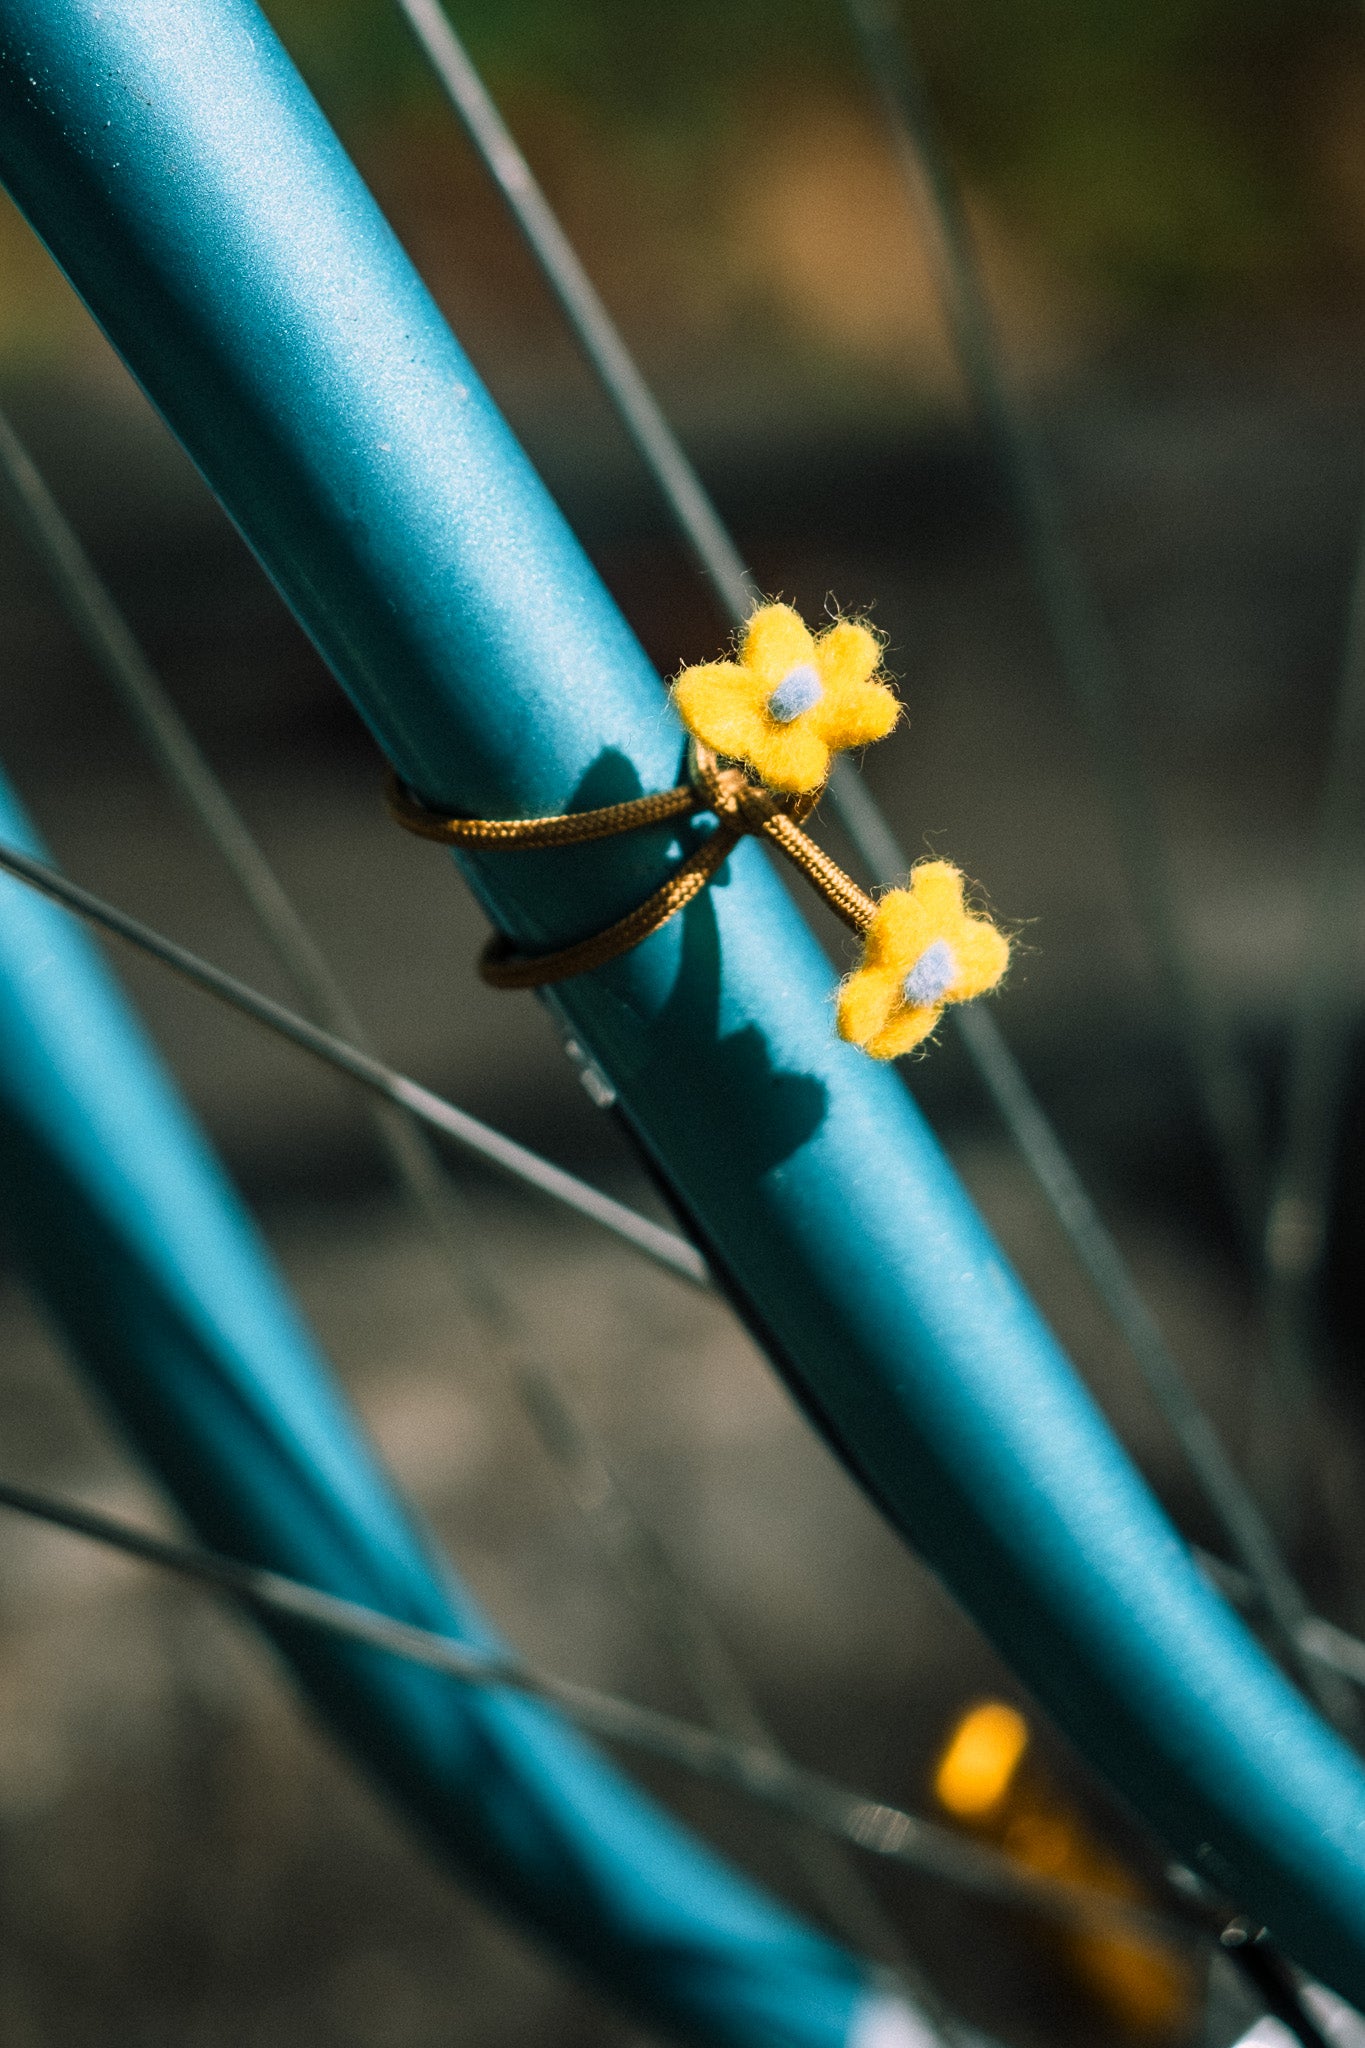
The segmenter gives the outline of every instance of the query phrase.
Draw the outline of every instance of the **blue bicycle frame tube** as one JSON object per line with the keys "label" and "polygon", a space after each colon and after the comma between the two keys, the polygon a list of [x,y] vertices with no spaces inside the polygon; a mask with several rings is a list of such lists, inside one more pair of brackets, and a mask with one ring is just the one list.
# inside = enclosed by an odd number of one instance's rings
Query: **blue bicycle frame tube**
{"label": "blue bicycle frame tube", "polygon": [[[97,1389],[200,1536],[218,1549],[467,1642],[491,1647],[497,1638],[400,1509],[294,1311],[255,1232],[89,944],[63,913],[7,878],[0,881],[0,1224]],[[624,1781],[550,1711],[509,1694],[499,1696],[302,1628],[270,1628],[315,1706],[446,1859],[608,1993],[661,2029],[715,2048],[848,2048],[877,2014],[890,2048],[925,2037],[855,1962],[742,1881]],[[0,781],[0,838],[36,851],[23,815]]]}
{"label": "blue bicycle frame tube", "polygon": [[[1365,2005],[1365,1778],[1347,1750],[1309,1711],[1193,1567],[968,1202],[900,1079],[834,1038],[831,971],[756,843],[747,841],[689,913],[622,960],[563,986],[556,1000],[619,1090],[622,1110],[795,1394],[890,1518],[938,1570],[1058,1721],[1183,1859],[1268,1926],[1304,1965]],[[235,518],[405,778],[431,801],[485,816],[559,812],[670,785],[680,769],[682,738],[660,684],[251,0],[0,0],[0,173]],[[656,834],[563,852],[503,853],[464,866],[496,924],[531,949],[579,938],[642,898],[690,841]]]}

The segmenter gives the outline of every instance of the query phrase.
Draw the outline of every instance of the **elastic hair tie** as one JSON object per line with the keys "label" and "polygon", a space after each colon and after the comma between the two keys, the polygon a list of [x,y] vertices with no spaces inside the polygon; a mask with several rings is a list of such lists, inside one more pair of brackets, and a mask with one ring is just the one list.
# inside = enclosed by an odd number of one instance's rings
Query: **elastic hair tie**
{"label": "elastic hair tie", "polygon": [[505,935],[495,934],[478,962],[481,977],[497,989],[529,989],[577,976],[622,955],[663,927],[707,886],[744,835],[764,837],[805,877],[835,914],[865,941],[861,963],[840,986],[837,1020],[840,1035],[878,1058],[895,1058],[929,1036],[947,1004],[970,999],[999,983],[1008,961],[1009,942],[989,921],[966,910],[962,875],[945,860],[918,864],[906,887],[872,898],[800,828],[822,795],[834,754],[885,736],[900,717],[898,702],[877,675],[881,647],[866,626],[840,619],[816,640],[789,606],[770,603],[753,613],[736,660],[685,669],[673,686],[674,702],[691,737],[687,778],[670,790],[593,810],[528,819],[488,820],[436,814],[392,773],[387,787],[390,812],[406,830],[441,843],[472,848],[555,848],[587,843],[703,812],[715,814],[716,829],[642,904],[603,930],[570,946],[539,955],[522,954]]}

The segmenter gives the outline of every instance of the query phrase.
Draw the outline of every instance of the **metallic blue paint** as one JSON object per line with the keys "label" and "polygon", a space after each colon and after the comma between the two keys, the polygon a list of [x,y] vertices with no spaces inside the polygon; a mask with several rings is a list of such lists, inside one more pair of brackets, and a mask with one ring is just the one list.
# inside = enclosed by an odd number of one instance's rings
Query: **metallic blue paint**
{"label": "metallic blue paint", "polygon": [[[1198,1575],[965,1198],[900,1080],[833,1038],[831,971],[757,847],[747,842],[703,901],[628,958],[562,987],[557,1001],[620,1091],[621,1105],[798,1397],[894,1522],[935,1566],[1074,1739],[1180,1854],[1271,1927],[1304,1964],[1365,2004],[1365,1781],[1355,1761],[1302,1703]],[[0,172],[252,542],[400,770],[427,798],[487,816],[555,810],[664,786],[679,768],[681,738],[658,682],[270,33],[248,0],[0,0]],[[642,895],[676,854],[663,831],[647,840],[465,865],[496,921],[530,947],[580,936]]]}
{"label": "metallic blue paint", "polygon": [[[201,1537],[213,1547],[462,1640],[492,1646],[495,1635],[395,1499],[238,1202],[87,940],[56,907],[7,878],[0,879],[0,1225],[100,1395]],[[728,1870],[612,1770],[547,1708],[465,1687],[409,1663],[281,1624],[270,1631],[319,1711],[447,1861],[611,1995],[659,2027],[714,2048],[841,2048],[875,1996],[861,1967]],[[0,839],[38,852],[24,817],[0,780]]]}

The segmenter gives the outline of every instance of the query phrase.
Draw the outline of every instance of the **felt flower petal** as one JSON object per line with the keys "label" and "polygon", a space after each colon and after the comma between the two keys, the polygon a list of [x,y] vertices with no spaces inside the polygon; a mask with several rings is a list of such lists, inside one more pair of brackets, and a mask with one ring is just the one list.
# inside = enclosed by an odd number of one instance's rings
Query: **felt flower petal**
{"label": "felt flower petal", "polygon": [[[949,862],[922,863],[912,874],[909,887],[892,891],[882,898],[865,938],[863,962],[841,985],[838,1009],[839,1034],[879,1059],[897,1058],[924,1040],[938,1024],[946,1004],[971,999],[997,984],[1006,969],[1009,943],[988,920],[971,914],[965,907],[963,877]],[[924,975],[926,953],[934,970],[927,982],[937,1000],[916,1002],[910,998]],[[945,960],[952,963],[953,974],[946,986],[936,980]]]}
{"label": "felt flower petal", "polygon": [[851,1043],[866,1046],[883,1030],[897,1004],[899,985],[893,975],[866,968],[848,976],[841,984],[838,995],[837,1028],[840,1036]]}
{"label": "felt flower petal", "polygon": [[813,714],[828,745],[836,751],[863,746],[886,737],[894,729],[900,715],[900,706],[891,691],[882,684],[866,682],[834,694],[831,690]]}
{"label": "felt flower petal", "polygon": [[1009,942],[996,928],[983,919],[972,918],[966,921],[953,943],[960,971],[947,990],[947,1000],[954,1001],[969,1000],[995,986],[1004,974],[1009,958]]}
{"label": "felt flower petal", "polygon": [[904,1056],[929,1037],[942,1018],[943,1005],[929,1007],[904,1007],[897,1011],[885,1027],[866,1043],[864,1050],[875,1059],[888,1060]]}
{"label": "felt flower petal", "polygon": [[839,621],[816,642],[815,661],[825,686],[825,696],[813,713],[813,721],[833,751],[864,745],[887,736],[896,723],[901,710],[891,690],[872,680],[880,660],[880,644],[867,628],[850,621]]}
{"label": "felt flower petal", "polygon": [[766,723],[762,714],[762,688],[749,670],[740,664],[726,662],[694,666],[683,671],[673,686],[674,701],[684,724],[695,737],[718,752],[737,758],[749,758],[751,745],[763,738]]}
{"label": "felt flower petal", "polygon": [[912,871],[908,893],[919,910],[926,929],[924,943],[937,936],[956,938],[961,921],[966,917],[964,906],[964,879],[959,870],[950,862],[939,860],[921,863]]}
{"label": "felt flower petal", "polygon": [[794,608],[778,603],[758,608],[749,619],[743,643],[742,662],[757,680],[764,698],[777,688],[792,668],[813,661],[816,643]]}
{"label": "felt flower petal", "polygon": [[882,649],[876,635],[849,618],[838,618],[834,625],[817,640],[817,661],[826,685],[833,690],[855,690],[874,676],[882,658]]}
{"label": "felt flower petal", "polygon": [[769,788],[787,793],[802,793],[818,790],[826,780],[830,767],[830,749],[807,719],[801,718],[785,726],[764,720],[761,735],[746,751],[762,782]]}
{"label": "felt flower petal", "polygon": [[856,690],[870,680],[879,665],[881,651],[878,641],[867,627],[851,621],[839,620],[821,635],[816,645],[815,660],[827,688],[837,694]]}
{"label": "felt flower petal", "polygon": [[891,890],[881,898],[865,941],[865,969],[886,973],[898,984],[920,953],[937,936],[935,921],[926,900],[928,889],[922,886]]}
{"label": "felt flower petal", "polygon": [[674,700],[683,722],[696,738],[728,758],[745,762],[768,787],[789,794],[817,792],[828,776],[832,753],[886,736],[900,714],[893,694],[873,678],[881,656],[877,639],[866,627],[840,620],[816,640],[791,606],[772,604],[759,607],[748,621],[739,661],[714,663],[686,669],[674,685]]}

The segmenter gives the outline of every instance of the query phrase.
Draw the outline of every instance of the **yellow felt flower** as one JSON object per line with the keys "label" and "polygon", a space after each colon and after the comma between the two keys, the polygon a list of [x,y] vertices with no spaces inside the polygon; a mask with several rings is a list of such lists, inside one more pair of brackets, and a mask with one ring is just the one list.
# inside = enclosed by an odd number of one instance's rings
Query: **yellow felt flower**
{"label": "yellow felt flower", "polygon": [[974,916],[965,909],[963,876],[949,862],[925,862],[913,870],[908,887],[891,891],[881,899],[866,935],[862,962],[840,987],[837,1017],[839,1035],[880,1059],[893,1059],[909,1051],[933,1031],[947,1004],[971,999],[994,987],[1005,973],[1010,942],[985,918]]}
{"label": "yellow felt flower", "polygon": [[889,688],[874,679],[880,658],[879,642],[865,626],[841,620],[815,639],[791,606],[770,603],[755,611],[747,626],[739,659],[685,668],[673,686],[674,701],[688,732],[717,753],[747,764],[767,787],[792,794],[818,791],[828,776],[832,754],[886,737],[896,722],[900,709]]}

